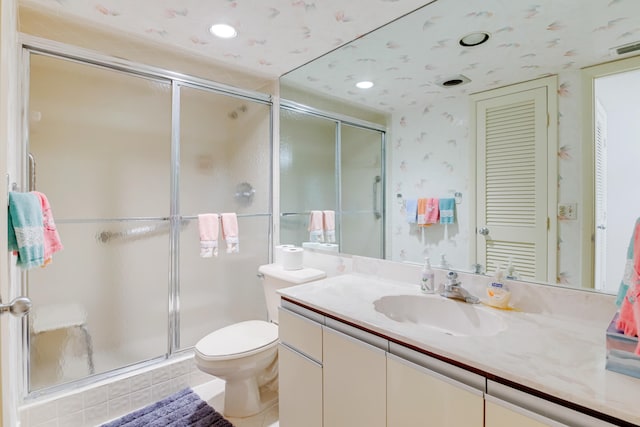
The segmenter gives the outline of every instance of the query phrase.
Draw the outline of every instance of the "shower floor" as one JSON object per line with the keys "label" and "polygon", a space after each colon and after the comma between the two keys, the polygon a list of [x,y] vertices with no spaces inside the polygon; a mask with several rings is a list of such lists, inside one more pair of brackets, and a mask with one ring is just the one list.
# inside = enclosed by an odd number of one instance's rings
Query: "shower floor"
{"label": "shower floor", "polygon": [[[90,375],[88,360],[86,354],[66,354],[65,358],[52,357],[48,358],[44,357],[32,358],[30,370],[30,387],[31,391],[37,390],[81,379]],[[94,355],[94,361],[95,373],[101,373],[116,369],[131,364],[131,355],[120,352],[106,352],[102,351]]]}

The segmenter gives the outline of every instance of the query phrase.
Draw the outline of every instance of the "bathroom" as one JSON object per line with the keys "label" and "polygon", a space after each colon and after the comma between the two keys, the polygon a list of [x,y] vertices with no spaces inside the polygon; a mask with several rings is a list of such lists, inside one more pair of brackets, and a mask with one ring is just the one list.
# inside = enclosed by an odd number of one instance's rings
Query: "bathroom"
{"label": "bathroom", "polygon": [[[255,217],[239,217],[240,228],[244,238],[241,255],[244,259],[236,261],[255,267],[242,269],[241,276],[233,277],[245,283],[246,288],[239,288],[230,284],[228,288],[216,289],[217,295],[212,294],[209,284],[196,282],[196,278],[201,275],[213,276],[216,283],[228,283],[229,273],[225,268],[221,268],[214,263],[207,265],[197,258],[197,246],[193,244],[197,239],[193,218],[187,219],[185,224],[173,224],[173,230],[180,230],[178,234],[180,243],[181,256],[172,258],[173,264],[160,270],[151,269],[153,277],[146,270],[137,278],[135,271],[129,270],[131,259],[135,254],[127,252],[127,240],[140,249],[136,252],[152,253],[152,266],[159,259],[169,259],[169,253],[166,249],[170,237],[169,228],[165,226],[166,218],[172,214],[169,210],[169,198],[171,184],[170,151],[171,135],[165,132],[163,151],[167,158],[159,158],[157,151],[152,158],[150,152],[141,147],[138,156],[145,160],[144,165],[149,165],[151,170],[145,170],[140,179],[119,183],[119,188],[128,192],[129,201],[135,200],[136,185],[142,190],[148,186],[158,186],[158,191],[153,195],[159,198],[157,204],[145,205],[143,211],[129,211],[128,207],[134,206],[125,203],[120,208],[102,217],[88,211],[81,213],[65,210],[74,208],[72,204],[65,206],[63,202],[54,205],[56,217],[66,219],[58,224],[64,236],[68,236],[70,232],[65,230],[75,226],[88,228],[84,236],[89,238],[81,251],[93,253],[81,266],[74,265],[75,273],[86,281],[87,273],[83,273],[83,268],[92,268],[88,263],[97,258],[121,258],[115,272],[109,272],[91,280],[80,290],[94,298],[93,306],[87,307],[93,314],[102,302],[99,296],[90,294],[103,288],[99,280],[112,280],[121,282],[123,288],[115,290],[122,293],[122,300],[111,302],[118,306],[127,305],[129,320],[122,320],[120,326],[114,325],[117,334],[121,334],[124,341],[137,342],[141,334],[147,335],[148,331],[140,325],[140,331],[130,327],[139,313],[132,307],[130,298],[137,299],[141,296],[125,294],[132,283],[145,283],[151,290],[157,280],[166,283],[169,275],[180,275],[182,290],[193,285],[193,294],[183,293],[180,300],[181,321],[164,319],[159,316],[153,322],[156,326],[152,337],[145,337],[153,340],[152,347],[164,349],[159,352],[151,349],[146,344],[141,344],[141,354],[131,354],[120,366],[137,363],[158,356],[162,359],[164,350],[167,346],[166,339],[168,329],[174,327],[181,328],[180,342],[173,342],[168,345],[177,353],[193,345],[197,339],[224,323],[240,320],[256,316],[264,316],[264,311],[259,280],[255,276],[257,265],[269,262],[271,245],[279,241],[284,243],[289,241],[277,235],[287,230],[278,222],[283,222],[287,217],[278,215],[278,211],[297,212],[305,208],[271,205],[270,192],[277,193],[279,176],[273,173],[273,183],[269,182],[272,175],[270,170],[277,170],[282,166],[277,163],[283,159],[276,156],[270,158],[269,148],[265,145],[261,146],[267,157],[263,158],[259,175],[254,177],[238,176],[215,176],[206,172],[214,170],[215,155],[219,155],[221,151],[218,147],[214,152],[203,153],[199,150],[181,153],[181,160],[191,159],[191,167],[188,163],[181,165],[181,185],[185,185],[176,191],[180,194],[180,205],[176,208],[182,216],[191,217],[200,212],[209,211],[218,212],[222,209],[234,210],[241,214],[255,215]],[[278,93],[277,81],[269,77],[257,76],[246,77],[237,72],[222,67],[211,68],[195,59],[185,52],[182,57],[166,55],[163,59],[148,63],[162,68],[201,76],[207,80],[243,88],[249,93],[242,93],[231,101],[227,98],[216,103],[216,95],[211,95],[207,88],[197,87],[181,87],[185,110],[194,113],[193,117],[183,113],[184,120],[194,120],[187,123],[190,129],[197,123],[204,126],[203,133],[216,136],[220,127],[237,125],[240,130],[248,124],[242,120],[254,120],[250,125],[259,128],[260,135],[259,140],[263,145],[269,140],[269,132],[273,132],[273,141],[278,141],[278,115],[273,113],[273,126],[270,122],[269,109],[263,99],[255,98],[255,93]],[[406,154],[390,153],[387,160],[388,176],[386,184],[386,196],[387,226],[378,238],[379,241],[387,240],[384,250],[387,258],[396,261],[408,261],[419,262],[424,255],[424,245],[414,236],[410,237],[403,231],[397,230],[404,225],[400,219],[400,204],[396,195],[401,193],[409,197],[413,187],[418,188],[420,181],[410,177],[403,180],[394,179],[402,162],[411,156],[408,150]],[[454,266],[469,266],[471,257],[464,251],[455,251],[456,246],[464,246],[469,238],[470,222],[464,219],[472,214],[467,211],[471,203],[469,197],[469,179],[452,174],[452,178],[444,185],[434,190],[441,195],[447,195],[456,192],[462,193],[461,202],[458,206],[460,217],[459,228],[453,238],[444,238],[445,246],[429,246],[428,253],[435,258],[445,252]],[[560,246],[559,262],[558,281],[577,287],[581,281],[580,272],[568,271],[562,267],[580,265],[577,252],[571,249],[574,240],[579,242],[581,226],[578,222],[561,222],[558,226],[564,229],[563,240],[571,243]],[[104,42],[87,40],[84,47],[94,50],[98,49],[113,56],[133,57],[137,54],[138,62],[155,61],[143,56],[149,52],[144,44],[137,45],[133,42],[100,46]],[[38,161],[37,152],[36,156],[38,175],[43,177],[36,184],[37,188],[49,194],[53,201],[63,197],[55,193],[69,187],[69,183],[55,184],[56,179],[64,180],[52,170],[47,171],[47,162]],[[229,303],[241,301],[242,312],[220,313],[221,318],[207,316],[207,323],[202,322],[203,310],[200,292],[205,292],[212,305],[219,304],[221,300],[228,299]],[[48,299],[52,296],[62,302],[78,296],[55,292],[46,287],[47,280],[51,282],[53,271],[46,270],[34,272],[31,287],[38,287]],[[575,164],[560,162],[562,179],[559,191],[568,194],[578,191],[580,181]],[[408,149],[415,135],[409,133],[405,136],[395,137],[403,130],[399,118],[390,120],[389,126],[394,137],[386,142],[389,151],[399,144],[398,139],[404,139],[403,147]],[[464,127],[460,126],[454,131],[461,134],[444,140],[456,139],[458,145],[450,144],[446,148],[461,158],[466,158],[468,147],[464,147]],[[233,189],[222,194],[212,194],[205,199],[196,198],[189,200],[192,195],[188,189],[195,188],[199,185],[205,187]],[[216,123],[198,115],[198,102],[206,103],[210,102],[224,124]],[[46,33],[56,33],[55,22],[48,28],[40,24],[23,21],[21,25],[33,34],[47,38]],[[250,203],[245,203],[241,196],[235,199],[236,186],[246,181],[256,190]],[[136,239],[134,235],[127,237],[125,233],[156,225],[166,227],[164,232],[160,229],[148,239]],[[122,156],[123,168],[129,168],[136,175],[142,165],[134,160],[135,153],[126,150],[127,156]],[[70,224],[71,220],[104,219],[126,218],[133,221],[129,223],[87,223],[80,220]],[[99,159],[81,159],[80,164],[71,161],[71,166],[85,168],[89,170],[99,167]],[[458,110],[446,110],[444,101],[436,107],[438,116],[445,118],[444,113],[450,113],[459,120],[464,115]],[[576,79],[577,74],[567,72],[566,78],[561,78],[562,83],[568,83],[567,87],[578,91],[579,83]],[[93,331],[94,339],[93,347],[105,349],[111,345],[108,340],[100,338],[101,334]],[[171,111],[171,104],[165,98],[163,116],[158,120],[168,128],[170,123],[168,118]],[[104,232],[111,233],[102,236],[113,236],[120,232],[124,233],[124,239],[115,238],[109,242],[96,242],[95,237]],[[160,97],[171,93],[172,87],[160,84],[153,88],[153,94]],[[46,115],[30,117],[30,121],[36,131],[38,125],[45,123]],[[102,319],[110,319],[112,307],[104,307],[99,312]],[[229,160],[243,163],[242,154],[229,152]],[[574,159],[581,157],[580,147],[573,145],[570,153]],[[422,105],[419,110],[411,112],[415,117],[407,116],[407,120],[421,120]],[[79,348],[79,369],[84,369],[86,362],[81,348]],[[369,122],[379,122],[383,119],[369,115],[358,117]],[[156,160],[166,168],[157,170],[148,164],[149,160]],[[158,305],[158,311],[164,311],[167,305],[178,303],[162,300]],[[578,103],[577,98],[561,97],[558,102],[563,103]],[[344,252],[368,256],[369,254],[360,252],[361,248],[354,247]],[[406,5],[406,13],[425,2],[414,2],[414,5]],[[69,40],[59,40],[65,43],[78,44],[77,40],[72,33]],[[221,253],[220,262],[237,262]],[[143,287],[135,291],[145,296],[152,292]],[[562,141],[562,133],[570,133],[571,125],[560,127]],[[99,191],[87,181],[85,191]],[[469,166],[463,162],[458,165],[454,165],[456,170],[465,169]],[[431,127],[441,129],[445,128],[442,123],[435,122]],[[259,117],[251,117],[255,107],[260,113]],[[559,200],[575,201],[568,196],[560,196]],[[407,238],[407,243],[393,237],[397,233],[402,238]],[[367,178],[367,193],[371,192],[371,181]],[[344,113],[349,116],[360,114],[351,110]],[[37,147],[35,139],[33,149],[42,150],[46,147]],[[448,173],[449,166],[444,165],[443,173]],[[189,99],[193,102],[192,109],[188,109]],[[164,183],[164,188],[160,190],[159,179]],[[219,310],[211,309],[212,312],[224,311],[224,306]],[[137,222],[140,217],[150,221]],[[232,135],[229,139],[237,139],[239,135]],[[9,152],[18,147],[6,147]],[[109,337],[110,333],[104,333],[103,337]],[[55,281],[67,279],[56,277]],[[61,257],[59,264],[66,262]],[[61,151],[55,154],[65,156]],[[440,153],[432,153],[436,158]],[[118,12],[116,7],[111,13]],[[110,13],[107,8],[105,17]],[[453,232],[452,226],[447,232]],[[166,294],[162,294],[161,298],[166,298]],[[319,52],[310,59],[324,52]],[[91,142],[98,142],[93,137]],[[127,145],[127,150],[133,149]],[[250,239],[256,237],[255,242]],[[218,183],[225,182],[224,186]],[[445,137],[438,135],[439,139]]]}

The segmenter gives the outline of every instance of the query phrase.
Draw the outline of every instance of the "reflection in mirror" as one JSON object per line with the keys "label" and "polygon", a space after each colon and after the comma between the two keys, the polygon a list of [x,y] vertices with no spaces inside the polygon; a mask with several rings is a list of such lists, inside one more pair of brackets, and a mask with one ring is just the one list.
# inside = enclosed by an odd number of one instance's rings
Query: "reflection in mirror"
{"label": "reflection in mirror", "polygon": [[[384,254],[384,207],[383,167],[384,133],[377,125],[360,121],[356,124],[298,109],[294,106],[281,107],[280,119],[280,242],[326,251],[336,252],[340,251],[357,255],[381,258]],[[311,220],[311,211],[316,211],[320,216],[317,223]]]}
{"label": "reflection in mirror", "polygon": [[[439,0],[281,77],[281,97],[314,106],[314,99],[330,99],[353,108],[383,112],[388,119],[387,184],[386,258],[420,263],[425,255],[437,260],[443,252],[453,266],[466,271],[475,263],[476,209],[475,149],[469,95],[550,75],[557,75],[558,114],[557,171],[557,199],[549,202],[549,211],[561,215],[550,215],[549,221],[557,224],[557,232],[548,239],[557,239],[556,278],[550,282],[576,287],[593,288],[592,236],[595,232],[592,182],[582,178],[593,176],[591,161],[592,140],[583,140],[583,127],[590,125],[583,115],[583,104],[592,101],[584,98],[582,67],[613,61],[638,54],[631,46],[640,41],[640,2],[628,0],[596,0],[586,6],[583,0],[540,0],[530,3],[501,0],[475,0],[453,5],[453,0]],[[456,191],[462,194],[461,202],[456,205],[456,227],[436,225],[420,230],[406,221],[406,200],[422,197],[451,197]],[[464,47],[458,41],[464,36],[474,32],[486,32],[491,37],[478,47]],[[607,278],[595,288],[615,293],[620,274],[607,271]],[[442,86],[438,84],[458,77],[464,83],[456,86]],[[359,89],[354,85],[364,79],[375,84],[369,89]],[[614,245],[626,248],[629,239],[619,239],[606,245]],[[619,224],[631,234],[632,224]]]}

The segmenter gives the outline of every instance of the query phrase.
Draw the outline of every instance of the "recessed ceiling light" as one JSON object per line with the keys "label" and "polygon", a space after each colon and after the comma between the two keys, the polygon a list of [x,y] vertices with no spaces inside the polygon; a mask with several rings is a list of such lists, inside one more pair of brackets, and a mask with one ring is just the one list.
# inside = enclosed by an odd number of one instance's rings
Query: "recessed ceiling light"
{"label": "recessed ceiling light", "polygon": [[464,36],[459,40],[459,44],[465,47],[477,46],[486,42],[490,37],[489,33],[485,32],[475,32]]}
{"label": "recessed ceiling light", "polygon": [[360,88],[361,89],[368,89],[374,86],[374,83],[370,81],[361,81],[357,83],[356,82],[356,87]]}
{"label": "recessed ceiling light", "polygon": [[213,24],[209,29],[210,33],[217,37],[226,39],[233,38],[237,36],[237,32],[235,28],[229,25],[225,24]]}
{"label": "recessed ceiling light", "polygon": [[444,87],[452,87],[468,83],[472,81],[467,77],[463,75],[459,74],[454,76],[453,76],[444,80],[436,82],[437,85]]}

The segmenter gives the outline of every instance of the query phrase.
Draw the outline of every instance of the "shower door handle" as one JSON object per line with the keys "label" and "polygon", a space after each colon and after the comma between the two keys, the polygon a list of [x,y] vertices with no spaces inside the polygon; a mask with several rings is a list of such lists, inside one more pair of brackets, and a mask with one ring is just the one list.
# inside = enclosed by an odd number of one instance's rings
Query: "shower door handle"
{"label": "shower door handle", "polygon": [[0,302],[0,314],[8,312],[17,317],[22,317],[28,314],[31,309],[32,305],[31,301],[28,297],[20,296],[13,300],[8,304],[4,304]]}
{"label": "shower door handle", "polygon": [[35,191],[36,189],[36,163],[35,158],[32,153],[28,153],[28,187],[29,191]]}
{"label": "shower door handle", "polygon": [[381,181],[381,177],[377,174],[374,179],[373,186],[373,211],[375,219],[380,219],[382,215],[381,214],[379,209],[378,208],[378,185]]}

